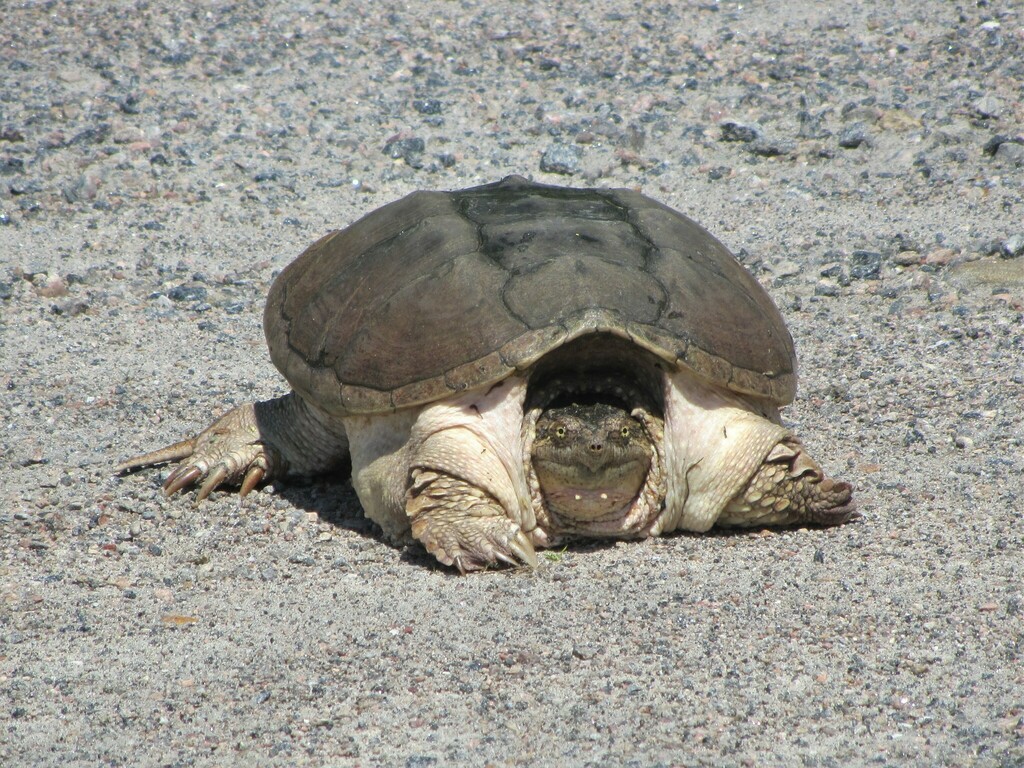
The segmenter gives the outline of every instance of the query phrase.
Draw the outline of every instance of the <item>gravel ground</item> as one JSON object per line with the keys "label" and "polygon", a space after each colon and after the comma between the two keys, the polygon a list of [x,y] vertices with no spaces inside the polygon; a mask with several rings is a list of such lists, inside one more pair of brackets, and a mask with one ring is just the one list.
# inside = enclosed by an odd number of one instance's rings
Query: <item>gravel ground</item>
{"label": "gravel ground", "polygon": [[[889,8],[797,2],[553,3],[532,9],[511,0],[379,4],[369,15],[353,2],[29,2],[6,5],[0,33],[0,414],[0,763],[5,766],[442,765],[1024,765],[1024,422],[1024,13],[1016,3],[907,0]],[[469,187],[516,172],[550,183],[635,187],[691,215],[721,238],[770,290],[790,324],[802,360],[800,397],[785,414],[829,472],[855,483],[864,520],[838,529],[683,535],[642,543],[573,546],[545,557],[537,572],[503,571],[462,578],[436,566],[420,550],[391,547],[361,516],[349,483],[338,478],[264,489],[243,501],[225,492],[196,507],[189,497],[162,498],[160,470],[114,478],[117,461],[195,431],[228,406],[285,392],[261,339],[262,302],[274,274],[318,236],[414,189]]]}

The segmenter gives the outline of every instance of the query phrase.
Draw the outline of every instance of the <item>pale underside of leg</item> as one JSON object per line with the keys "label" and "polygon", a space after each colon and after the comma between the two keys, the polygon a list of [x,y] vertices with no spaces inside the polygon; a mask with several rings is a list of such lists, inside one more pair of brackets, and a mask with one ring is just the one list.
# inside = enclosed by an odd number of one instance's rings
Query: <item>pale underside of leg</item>
{"label": "pale underside of leg", "polygon": [[652,533],[660,533],[676,530],[706,531],[714,525],[730,500],[745,487],[773,446],[790,432],[776,422],[778,416],[772,408],[708,385],[686,371],[677,371],[665,376],[665,427],[668,485],[664,514]]}
{"label": "pale underside of leg", "polygon": [[443,563],[455,565],[464,571],[478,569],[497,562],[537,564],[529,533],[537,526],[528,501],[521,459],[520,427],[526,383],[515,376],[485,392],[473,393],[425,408],[412,430],[413,449],[410,464],[412,481],[407,494],[406,512],[414,535]]}
{"label": "pale underside of leg", "polygon": [[526,381],[513,377],[485,391],[477,391],[418,409],[370,417],[351,417],[344,419],[352,442],[353,482],[367,515],[379,523],[390,537],[397,540],[412,534],[442,561],[469,570],[498,562],[534,562],[530,533],[535,527],[525,479],[522,475],[519,432]]}
{"label": "pale underside of leg", "polygon": [[851,485],[826,477],[820,466],[807,454],[799,440],[778,422],[778,415],[771,406],[708,386],[683,370],[669,376],[666,397],[666,431],[670,470],[663,531],[678,529],[705,531],[713,525],[738,526],[783,525],[803,523],[830,525],[843,523],[855,516]]}

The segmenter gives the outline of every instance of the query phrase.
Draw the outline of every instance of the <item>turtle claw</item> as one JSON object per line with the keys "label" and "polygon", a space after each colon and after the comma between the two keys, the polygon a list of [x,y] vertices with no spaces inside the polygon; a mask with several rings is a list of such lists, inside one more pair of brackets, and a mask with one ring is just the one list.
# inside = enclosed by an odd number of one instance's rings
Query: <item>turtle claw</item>
{"label": "turtle claw", "polygon": [[[499,562],[514,568],[524,566],[534,569],[540,565],[533,545],[522,531],[517,531],[516,535],[504,544],[509,552],[504,551],[496,545],[488,553],[492,560],[484,562],[483,566],[476,564],[470,565],[470,570],[479,569]],[[462,564],[462,558],[456,558],[456,565],[464,575],[468,571]]]}
{"label": "turtle claw", "polygon": [[227,467],[223,464],[219,464],[205,480],[197,493],[197,501],[201,501],[208,497],[210,493],[228,478],[229,472]]}
{"label": "turtle claw", "polygon": [[129,459],[117,467],[117,472],[173,461],[183,461],[169,475],[163,485],[164,493],[169,496],[201,482],[195,498],[201,502],[222,484],[240,485],[240,496],[246,496],[260,483],[284,470],[284,463],[272,446],[262,441],[256,422],[254,406],[249,404],[231,410],[198,435],[170,446]]}
{"label": "turtle claw", "polygon": [[[532,568],[537,568],[539,563],[534,546],[527,536],[520,529],[514,538],[509,542],[508,546],[516,556],[520,562]],[[506,558],[506,561],[513,565],[520,564]]]}
{"label": "turtle claw", "polygon": [[141,468],[185,459],[191,456],[195,450],[196,438],[191,438],[178,442],[166,447],[131,458],[117,465],[114,470],[117,475],[128,471]]}
{"label": "turtle claw", "polygon": [[264,468],[259,465],[250,467],[243,480],[239,493],[240,497],[245,497],[264,479],[266,472]]}
{"label": "turtle claw", "polygon": [[190,486],[202,477],[204,471],[199,467],[194,465],[182,464],[172,471],[166,480],[163,487],[165,495],[170,496],[183,489]]}

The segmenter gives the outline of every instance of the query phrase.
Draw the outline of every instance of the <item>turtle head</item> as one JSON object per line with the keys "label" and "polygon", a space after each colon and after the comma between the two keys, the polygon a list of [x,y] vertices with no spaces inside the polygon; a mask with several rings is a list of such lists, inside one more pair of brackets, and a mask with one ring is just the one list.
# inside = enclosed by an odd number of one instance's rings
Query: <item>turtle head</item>
{"label": "turtle head", "polygon": [[651,466],[654,448],[643,424],[623,408],[604,402],[594,402],[547,408],[538,418],[532,450],[532,460],[541,491],[550,510],[563,519],[577,523],[608,522],[626,516],[643,488]]}

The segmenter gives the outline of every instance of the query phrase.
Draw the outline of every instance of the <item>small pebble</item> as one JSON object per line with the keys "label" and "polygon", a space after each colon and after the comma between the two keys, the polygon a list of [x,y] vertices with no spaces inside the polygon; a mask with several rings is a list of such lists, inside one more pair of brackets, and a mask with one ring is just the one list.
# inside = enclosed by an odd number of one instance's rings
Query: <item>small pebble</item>
{"label": "small pebble", "polygon": [[989,95],[985,95],[973,103],[972,106],[979,115],[984,118],[993,118],[998,117],[1002,109],[1001,102],[996,98]]}
{"label": "small pebble", "polygon": [[582,146],[557,144],[550,147],[545,151],[540,161],[540,170],[544,172],[565,175],[573,175],[579,171],[583,152]]}
{"label": "small pebble", "polygon": [[774,264],[772,268],[776,276],[780,278],[792,277],[801,273],[802,269],[801,265],[792,260],[784,259]]}
{"label": "small pebble", "polygon": [[939,248],[928,253],[925,258],[925,264],[941,267],[947,266],[959,255],[957,251],[949,248]]}
{"label": "small pebble", "polygon": [[24,162],[21,158],[9,156],[2,156],[0,159],[0,175],[6,176],[24,172]]}
{"label": "small pebble", "polygon": [[856,122],[846,127],[840,134],[838,141],[840,147],[847,149],[857,148],[863,145],[870,143],[870,136],[866,126],[860,122]]}
{"label": "small pebble", "polygon": [[900,266],[910,266],[919,264],[921,261],[921,256],[919,252],[912,250],[907,250],[905,251],[901,251],[893,257],[893,263]]}
{"label": "small pebble", "polygon": [[764,139],[764,130],[758,123],[751,123],[747,124],[734,121],[725,121],[720,124],[721,134],[720,140],[727,142],[742,142],[747,143]]}
{"label": "small pebble", "polygon": [[832,297],[839,296],[839,287],[833,283],[818,283],[814,288],[814,295],[817,296]]}
{"label": "small pebble", "polygon": [[396,138],[387,142],[382,150],[384,154],[392,159],[403,159],[407,165],[413,167],[422,167],[422,156],[425,151],[425,140],[416,136],[407,138]]}
{"label": "small pebble", "polygon": [[822,268],[819,274],[823,277],[834,278],[834,279],[838,278],[843,274],[844,270],[843,266],[839,263],[835,263]]}
{"label": "small pebble", "polygon": [[64,187],[63,192],[65,198],[68,203],[74,203],[94,200],[97,194],[99,185],[99,180],[96,176],[83,174],[74,182]]}
{"label": "small pebble", "polygon": [[880,275],[882,260],[881,254],[877,252],[864,250],[856,250],[851,253],[849,261],[849,274],[851,278],[860,280],[869,279],[878,279]]}
{"label": "small pebble", "polygon": [[64,296],[68,294],[68,290],[67,285],[63,278],[58,275],[48,276],[43,286],[37,289],[38,295],[48,298],[55,298]]}
{"label": "small pebble", "polygon": [[969,437],[960,435],[956,435],[953,439],[953,442],[956,447],[960,449],[969,451],[973,449],[974,445],[973,439]]}
{"label": "small pebble", "polygon": [[442,113],[442,103],[436,99],[415,99],[412,103],[414,109],[421,114],[428,115],[437,115]]}
{"label": "small pebble", "polygon": [[1017,258],[1024,255],[1024,233],[1018,233],[1008,238],[1003,242],[1000,250],[1001,254],[1004,258]]}
{"label": "small pebble", "polygon": [[1012,141],[1007,141],[999,145],[995,152],[995,157],[999,160],[1019,167],[1024,165],[1024,143]]}
{"label": "small pebble", "polygon": [[774,157],[793,154],[796,150],[796,143],[792,141],[772,138],[761,137],[750,143],[749,149],[752,154],[765,157]]}
{"label": "small pebble", "polygon": [[581,660],[589,660],[595,657],[599,653],[599,649],[597,647],[587,644],[575,644],[572,649],[572,656]]}
{"label": "small pebble", "polygon": [[167,297],[174,301],[180,302],[191,301],[205,301],[207,297],[208,292],[205,287],[198,285],[190,285],[185,284],[174,287],[167,292]]}
{"label": "small pebble", "polygon": [[994,156],[1001,145],[1011,140],[1011,138],[1003,134],[996,134],[987,140],[983,147],[983,154],[990,156]]}

